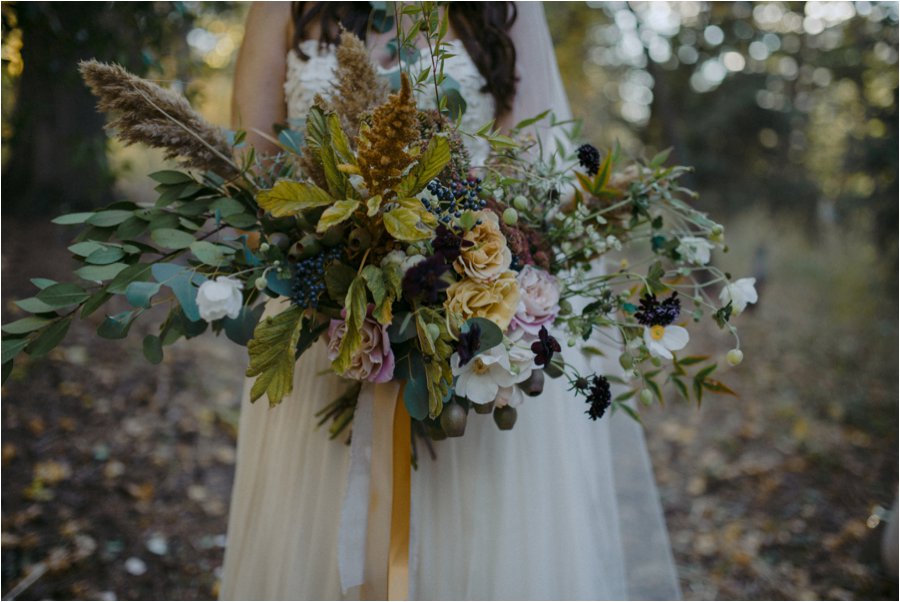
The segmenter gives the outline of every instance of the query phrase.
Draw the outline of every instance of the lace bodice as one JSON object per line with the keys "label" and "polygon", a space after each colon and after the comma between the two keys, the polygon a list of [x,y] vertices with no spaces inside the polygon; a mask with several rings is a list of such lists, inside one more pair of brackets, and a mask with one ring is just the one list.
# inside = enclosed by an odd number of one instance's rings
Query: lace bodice
{"label": "lace bodice", "polygon": [[[312,105],[316,94],[328,95],[334,81],[333,71],[338,66],[334,46],[322,47],[314,40],[308,40],[301,43],[301,49],[310,59],[304,60],[293,49],[288,53],[285,92],[289,120],[302,120]],[[495,105],[493,97],[488,93],[480,91],[486,82],[459,39],[449,42],[453,56],[445,60],[444,72],[459,82],[459,91],[467,105],[461,120],[461,130],[472,133],[494,117]],[[489,145],[483,140],[465,136],[464,140],[474,166],[483,164],[489,152]],[[421,94],[417,101],[422,109],[434,109],[436,104],[433,94]],[[420,54],[417,63],[423,66],[430,58],[427,51]],[[399,67],[388,68],[378,67],[379,72],[387,76]]]}

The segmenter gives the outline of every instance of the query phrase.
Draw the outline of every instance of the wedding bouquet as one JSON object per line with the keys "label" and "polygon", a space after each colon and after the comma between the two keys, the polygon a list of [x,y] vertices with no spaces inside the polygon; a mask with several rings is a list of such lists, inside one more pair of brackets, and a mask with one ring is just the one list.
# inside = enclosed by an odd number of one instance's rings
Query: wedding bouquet
{"label": "wedding bouquet", "polygon": [[[252,399],[277,404],[291,391],[295,362],[319,339],[324,337],[333,372],[349,382],[348,393],[321,410],[334,436],[351,423],[360,384],[402,380],[404,405],[422,433],[435,438],[463,435],[468,409],[492,414],[500,429],[511,429],[524,397],[540,393],[544,377],[566,378],[594,421],[613,408],[637,416],[628,399],[661,400],[667,382],[686,398],[700,400],[704,392],[733,393],[712,375],[718,364],[704,355],[678,356],[690,339],[686,326],[709,315],[737,338],[730,319],[757,299],[752,279],[734,279],[710,264],[711,253],[723,245],[723,228],[689,205],[693,194],[678,183],[686,168],[665,166],[665,152],[645,162],[627,161],[617,149],[602,154],[591,145],[557,144],[534,134],[534,126],[561,133],[571,126],[546,113],[521,123],[504,136],[489,123],[475,132],[462,132],[452,116],[465,108],[442,73],[444,24],[426,17],[423,31],[432,52],[432,65],[418,73],[403,72],[390,84],[379,77],[359,39],[346,33],[339,48],[333,95],[318,99],[304,122],[277,132],[278,155],[261,157],[246,145],[244,132],[226,132],[205,123],[181,97],[113,66],[90,61],[80,67],[117,137],[164,148],[183,168],[154,173],[159,198],[151,205],[121,200],[102,210],[62,215],[54,223],[84,227],[69,249],[81,264],[72,283],[33,279],[39,291],[16,305],[32,315],[2,326],[3,379],[19,353],[41,357],[62,341],[73,319],[91,316],[115,297],[124,297],[132,309],[106,316],[96,332],[103,338],[124,338],[133,324],[158,304],[169,308],[157,331],[143,338],[143,350],[149,362],[160,363],[165,346],[210,330],[248,348]],[[580,372],[565,359],[561,341],[579,352],[597,351],[597,336],[617,343],[626,378]],[[463,137],[481,138],[493,148],[484,165],[471,165]],[[438,110],[418,110],[416,97],[434,91]],[[726,356],[731,365],[741,362],[738,344]],[[610,382],[626,384],[625,392],[613,398]]]}

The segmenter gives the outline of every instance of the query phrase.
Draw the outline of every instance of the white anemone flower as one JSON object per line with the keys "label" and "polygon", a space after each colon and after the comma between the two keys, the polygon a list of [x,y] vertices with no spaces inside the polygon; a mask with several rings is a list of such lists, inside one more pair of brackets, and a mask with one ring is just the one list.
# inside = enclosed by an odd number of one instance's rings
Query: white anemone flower
{"label": "white anemone flower", "polygon": [[651,355],[666,359],[673,359],[672,351],[677,351],[682,349],[689,343],[689,333],[685,328],[673,325],[666,326],[658,325],[645,327],[643,339],[645,344]]}
{"label": "white anemone flower", "polygon": [[709,263],[711,256],[710,252],[715,248],[713,244],[703,238],[691,236],[684,236],[679,241],[678,252],[686,263],[698,265],[705,265]]}
{"label": "white anemone flower", "polygon": [[734,315],[741,314],[748,304],[756,303],[758,299],[758,295],[755,289],[756,278],[741,278],[734,282],[726,284],[720,292],[719,299],[724,307],[731,301]]}
{"label": "white anemone flower", "polygon": [[521,376],[513,373],[510,362],[509,354],[505,346],[501,344],[474,357],[464,365],[460,366],[459,354],[455,353],[451,356],[451,366],[453,374],[457,377],[455,388],[456,393],[467,398],[474,403],[485,404],[495,401],[501,388],[514,386]]}

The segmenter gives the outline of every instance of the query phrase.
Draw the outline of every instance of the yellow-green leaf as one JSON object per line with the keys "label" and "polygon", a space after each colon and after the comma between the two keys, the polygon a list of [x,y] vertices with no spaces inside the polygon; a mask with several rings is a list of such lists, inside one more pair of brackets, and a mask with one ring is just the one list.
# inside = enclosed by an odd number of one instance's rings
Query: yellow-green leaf
{"label": "yellow-green leaf", "polygon": [[349,218],[360,205],[360,201],[354,200],[342,200],[337,201],[323,212],[317,225],[317,233],[323,233],[332,227],[341,223]]}
{"label": "yellow-green leaf", "polygon": [[340,345],[337,358],[333,361],[332,366],[337,373],[342,374],[350,367],[353,355],[358,349],[362,341],[360,332],[366,316],[367,308],[366,286],[365,279],[361,276],[357,276],[350,285],[345,298],[345,315],[346,329]]}
{"label": "yellow-green leaf", "polygon": [[251,401],[255,401],[266,393],[271,406],[276,405],[291,391],[292,387],[295,358],[295,351],[302,327],[302,308],[292,307],[276,316],[266,318],[257,325],[252,339],[247,344],[250,361],[246,374],[249,377],[257,377],[251,389]]}
{"label": "yellow-green leaf", "polygon": [[437,220],[436,216],[425,208],[420,200],[416,198],[401,198],[396,201],[399,206],[412,211],[419,217],[419,219],[424,225],[429,227],[429,230],[434,228],[437,224]]}
{"label": "yellow-green leaf", "polygon": [[330,136],[333,147],[343,163],[348,163],[356,165],[356,158],[351,149],[349,141],[341,126],[339,117],[334,113],[328,115],[327,120],[328,131]]}
{"label": "yellow-green leaf", "polygon": [[257,197],[257,203],[263,209],[269,212],[275,217],[284,217],[294,215],[308,209],[329,205],[334,202],[333,198],[324,190],[314,184],[287,180],[279,180],[272,189],[261,191]]}
{"label": "yellow-green leaf", "polygon": [[381,206],[382,200],[382,195],[375,195],[366,201],[367,211],[367,215],[370,217],[374,217],[378,212]]}
{"label": "yellow-green leaf", "polygon": [[383,221],[385,228],[392,237],[397,240],[408,241],[415,241],[422,240],[432,237],[432,232],[421,221],[418,213],[406,207],[398,207],[386,212],[383,216]]}

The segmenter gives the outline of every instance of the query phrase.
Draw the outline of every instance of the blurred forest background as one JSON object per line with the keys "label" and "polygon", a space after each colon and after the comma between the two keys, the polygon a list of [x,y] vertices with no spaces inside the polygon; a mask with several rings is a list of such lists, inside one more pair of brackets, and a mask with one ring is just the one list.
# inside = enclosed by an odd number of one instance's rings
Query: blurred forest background
{"label": "blurred forest background", "polygon": [[[809,2],[553,2],[545,5],[561,68],[575,114],[584,117],[584,139],[607,148],[617,141],[634,157],[673,147],[672,162],[696,166],[689,184],[700,192],[699,205],[727,225],[729,252],[714,258],[722,267],[757,277],[760,304],[738,319],[746,361],[722,376],[742,396],[708,400],[699,412],[670,393],[667,407],[642,410],[686,599],[897,599],[897,587],[878,562],[882,519],[897,493],[898,447],[898,120],[898,5],[894,2]],[[22,599],[195,599],[216,595],[232,474],[243,354],[209,335],[179,345],[152,371],[142,358],[139,331],[119,343],[93,339],[91,324],[82,324],[49,357],[18,365],[2,392],[2,592]],[[74,233],[48,224],[50,218],[74,209],[98,206],[122,197],[152,200],[152,183],[145,175],[162,165],[159,154],[110,142],[75,66],[84,57],[112,61],[183,91],[213,123],[228,125],[232,65],[242,37],[246,4],[177,2],[110,3],[2,2],[2,322],[18,317],[14,300],[32,295],[31,276],[64,277],[70,266],[66,245]],[[728,345],[711,327],[706,346]]]}

